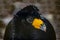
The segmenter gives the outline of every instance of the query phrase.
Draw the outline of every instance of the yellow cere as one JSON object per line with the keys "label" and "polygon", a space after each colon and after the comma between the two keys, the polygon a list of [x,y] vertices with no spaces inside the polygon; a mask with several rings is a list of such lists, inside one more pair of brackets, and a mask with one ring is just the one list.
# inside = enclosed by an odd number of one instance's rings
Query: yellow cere
{"label": "yellow cere", "polygon": [[35,18],[32,23],[33,27],[37,29],[40,29],[41,28],[41,24],[43,24],[43,21],[40,19]]}

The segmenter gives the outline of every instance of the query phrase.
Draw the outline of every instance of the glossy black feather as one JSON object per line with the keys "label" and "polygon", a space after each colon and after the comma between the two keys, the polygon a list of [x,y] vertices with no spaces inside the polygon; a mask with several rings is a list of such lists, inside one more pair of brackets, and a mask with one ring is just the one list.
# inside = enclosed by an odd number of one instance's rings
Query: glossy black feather
{"label": "glossy black feather", "polygon": [[[56,40],[55,32],[53,28],[53,27],[48,20],[43,17],[42,18],[38,12],[40,10],[36,9],[38,8],[32,5],[29,6],[28,6],[22,9],[18,12],[16,14],[9,24],[7,25],[4,37],[4,40]],[[25,19],[31,18],[29,17],[33,18],[31,20],[32,22],[34,18],[38,18],[42,20],[43,20],[43,21],[45,24],[47,28],[47,31],[45,32],[41,30],[37,29],[34,28],[31,24],[32,23],[30,23]]]}

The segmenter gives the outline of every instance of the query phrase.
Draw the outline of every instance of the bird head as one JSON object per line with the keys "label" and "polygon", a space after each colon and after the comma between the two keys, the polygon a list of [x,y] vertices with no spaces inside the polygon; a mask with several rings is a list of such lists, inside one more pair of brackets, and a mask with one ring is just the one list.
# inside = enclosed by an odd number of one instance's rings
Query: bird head
{"label": "bird head", "polygon": [[18,12],[16,14],[17,16],[21,18],[21,17],[24,18],[32,17],[36,17],[39,18],[40,14],[38,13],[39,9],[35,6],[34,5],[30,5],[28,6],[27,6],[22,9]]}
{"label": "bird head", "polygon": [[44,23],[40,18],[40,14],[38,13],[39,9],[35,6],[34,5],[31,5],[27,6],[22,9],[16,14],[19,20],[19,17],[22,23],[27,22],[31,24],[33,24],[31,25],[35,27],[34,28],[40,29],[40,26],[41,28]]}

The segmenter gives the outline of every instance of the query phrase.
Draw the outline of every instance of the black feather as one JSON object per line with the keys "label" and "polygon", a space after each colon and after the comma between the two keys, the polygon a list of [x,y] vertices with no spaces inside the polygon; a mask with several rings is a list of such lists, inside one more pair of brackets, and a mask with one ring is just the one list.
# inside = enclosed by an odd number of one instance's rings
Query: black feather
{"label": "black feather", "polygon": [[[48,20],[43,17],[44,18],[41,17],[39,13],[38,14],[39,9],[33,5],[30,5],[22,9],[18,12],[16,14],[12,20],[11,21],[6,28],[5,35],[4,36],[4,40],[56,40],[55,32],[53,28],[53,27]],[[41,30],[36,29],[32,26],[30,22],[32,22],[34,18],[38,18],[42,20],[43,20],[43,21],[45,24],[47,28],[47,31],[45,32]],[[29,19],[29,21],[28,23],[27,19]],[[32,18],[30,19],[28,18]]]}

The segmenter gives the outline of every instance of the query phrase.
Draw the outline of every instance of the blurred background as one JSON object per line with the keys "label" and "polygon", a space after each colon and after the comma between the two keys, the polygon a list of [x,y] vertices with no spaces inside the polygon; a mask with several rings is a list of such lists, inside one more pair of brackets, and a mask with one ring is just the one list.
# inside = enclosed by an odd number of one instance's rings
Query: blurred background
{"label": "blurred background", "polygon": [[38,12],[40,13],[46,18],[48,19],[53,26],[56,33],[56,39],[59,40],[60,40],[60,0],[0,0],[0,40],[3,40],[3,36],[4,36],[5,29],[7,25],[12,19],[13,17],[16,13],[16,12],[20,10],[24,7],[28,5],[32,5],[30,4],[37,6],[38,7],[40,11]]}

